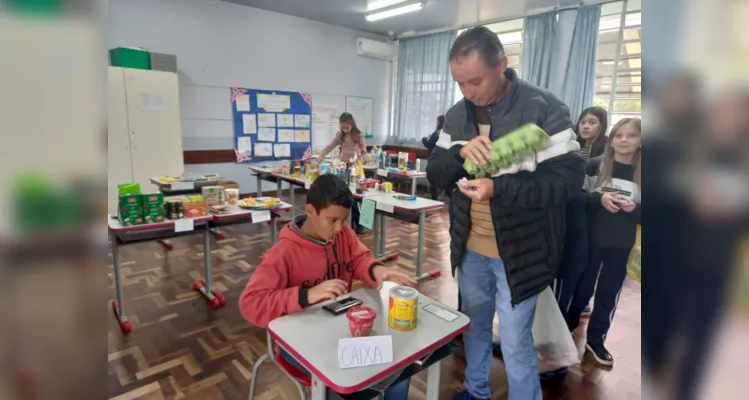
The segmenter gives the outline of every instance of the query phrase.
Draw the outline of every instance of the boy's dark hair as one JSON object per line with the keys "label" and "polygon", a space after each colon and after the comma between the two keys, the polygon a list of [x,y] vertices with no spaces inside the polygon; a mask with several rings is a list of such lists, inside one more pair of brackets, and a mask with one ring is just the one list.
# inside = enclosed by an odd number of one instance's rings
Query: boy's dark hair
{"label": "boy's dark hair", "polygon": [[344,181],[338,176],[331,174],[325,174],[319,176],[312,184],[309,189],[307,195],[307,204],[311,204],[319,215],[322,210],[331,206],[336,205],[349,209],[353,206],[353,197],[350,189]]}
{"label": "boy's dark hair", "polygon": [[457,37],[452,46],[449,55],[449,62],[465,56],[476,50],[488,68],[494,68],[499,63],[500,57],[504,55],[504,48],[496,33],[493,32],[484,26],[479,26],[467,30],[463,32]]}

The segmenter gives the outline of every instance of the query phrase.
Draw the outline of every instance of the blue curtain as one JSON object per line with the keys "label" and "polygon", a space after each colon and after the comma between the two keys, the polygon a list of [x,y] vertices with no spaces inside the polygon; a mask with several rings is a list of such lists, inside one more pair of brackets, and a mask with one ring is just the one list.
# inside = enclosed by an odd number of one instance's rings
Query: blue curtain
{"label": "blue curtain", "polygon": [[554,49],[557,22],[556,11],[551,11],[545,13],[529,16],[524,18],[523,36],[523,46],[521,62],[522,78],[527,81],[542,88],[548,88],[551,66],[551,60]]}
{"label": "blue curtain", "polygon": [[575,122],[582,110],[593,105],[595,90],[597,47],[598,34],[601,11],[601,5],[587,5],[580,8],[575,22],[575,26],[567,69],[563,86],[561,100],[569,107],[572,120]]}
{"label": "blue curtain", "polygon": [[453,104],[455,86],[450,72],[449,61],[449,51],[456,37],[456,30],[436,34],[404,39],[400,40],[397,67],[394,125],[394,131],[388,139],[387,143],[416,146],[421,146],[421,138],[434,132],[437,115],[445,114]]}

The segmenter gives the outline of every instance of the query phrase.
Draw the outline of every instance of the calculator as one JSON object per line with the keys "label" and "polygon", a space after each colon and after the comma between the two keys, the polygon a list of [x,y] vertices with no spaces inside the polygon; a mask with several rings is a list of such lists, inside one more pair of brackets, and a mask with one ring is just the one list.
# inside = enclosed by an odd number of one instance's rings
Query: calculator
{"label": "calculator", "polygon": [[339,315],[345,312],[349,309],[355,306],[363,304],[361,300],[351,297],[349,297],[323,306],[323,309],[335,315]]}

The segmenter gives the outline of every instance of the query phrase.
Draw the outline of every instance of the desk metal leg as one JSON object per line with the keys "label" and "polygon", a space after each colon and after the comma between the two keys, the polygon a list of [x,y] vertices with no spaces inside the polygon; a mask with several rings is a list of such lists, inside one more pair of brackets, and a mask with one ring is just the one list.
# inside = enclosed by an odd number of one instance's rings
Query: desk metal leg
{"label": "desk metal leg", "polygon": [[213,287],[212,267],[211,244],[211,234],[209,226],[205,225],[203,233],[204,243],[204,280],[197,280],[192,287],[207,299],[213,308],[217,308],[225,304],[226,302],[225,296],[219,291]]}
{"label": "desk metal leg", "polygon": [[426,400],[439,400],[440,371],[441,363],[437,362],[428,367],[427,377],[427,381]]}
{"label": "desk metal leg", "polygon": [[262,178],[260,174],[256,174],[257,195],[257,197],[261,197],[262,195]]}
{"label": "desk metal leg", "polygon": [[422,272],[423,251],[424,243],[424,233],[425,223],[426,211],[421,211],[419,214],[419,225],[417,246],[416,265],[416,276],[421,276]]}
{"label": "desk metal leg", "polygon": [[327,389],[324,383],[318,378],[314,374],[311,377],[311,396],[312,400],[326,400],[326,395]]}
{"label": "desk metal leg", "polygon": [[271,213],[271,245],[275,244],[277,240],[277,222],[278,224],[277,216],[273,213]]}
{"label": "desk metal leg", "polygon": [[397,258],[397,253],[390,250],[385,250],[386,232],[386,223],[385,216],[381,214],[376,213],[375,216],[376,229],[375,234],[375,258],[383,262],[394,260]]}
{"label": "desk metal leg", "polygon": [[173,248],[173,244],[170,240],[164,239],[162,240],[158,240],[159,243],[163,245],[166,251],[171,251]]}
{"label": "desk metal leg", "polygon": [[282,182],[279,178],[277,181],[277,197],[280,198],[281,198],[282,194]]}
{"label": "desk metal leg", "polygon": [[411,195],[416,195],[417,183],[417,177],[412,177],[412,186]]}
{"label": "desk metal leg", "polygon": [[291,218],[293,219],[296,214],[295,213],[296,209],[294,208],[296,207],[295,202],[295,190],[296,186],[292,184],[290,184],[290,189],[289,187],[290,193],[290,197],[291,209],[290,214],[291,212]]}
{"label": "desk metal leg", "polygon": [[121,270],[119,260],[118,241],[115,233],[110,233],[113,262],[114,275],[117,299],[112,302],[113,311],[120,325],[121,329],[124,333],[130,332],[132,328],[131,324],[127,318],[125,310],[125,305],[124,294],[121,279]]}

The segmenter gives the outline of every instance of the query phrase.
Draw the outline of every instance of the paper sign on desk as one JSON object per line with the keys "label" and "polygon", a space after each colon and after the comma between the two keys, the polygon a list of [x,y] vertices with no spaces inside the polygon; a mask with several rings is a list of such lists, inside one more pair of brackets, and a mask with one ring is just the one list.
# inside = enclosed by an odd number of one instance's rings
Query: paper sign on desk
{"label": "paper sign on desk", "polygon": [[373,229],[373,222],[375,213],[376,203],[370,199],[364,198],[362,201],[360,215],[359,224],[369,229]]}
{"label": "paper sign on desk", "polygon": [[271,217],[270,211],[265,210],[267,211],[255,211],[251,212],[252,222],[255,223],[263,222],[268,221],[272,218]]}
{"label": "paper sign on desk", "polygon": [[379,210],[389,213],[394,213],[394,206],[395,205],[386,203],[380,202],[376,202],[376,209]]}
{"label": "paper sign on desk", "polygon": [[305,184],[304,188],[308,190],[309,189],[310,189],[312,182],[313,181],[308,180],[304,182],[306,183]]}
{"label": "paper sign on desk", "polygon": [[193,190],[194,188],[194,182],[175,182],[170,185],[172,191]]}
{"label": "paper sign on desk", "polygon": [[180,232],[193,231],[194,229],[194,223],[193,219],[189,218],[183,218],[174,221],[174,231],[176,232]]}
{"label": "paper sign on desk", "polygon": [[378,169],[377,171],[377,175],[384,177],[387,177],[388,175],[388,171],[385,169]]}
{"label": "paper sign on desk", "polygon": [[367,337],[345,338],[339,339],[338,348],[338,355],[339,365],[341,369],[353,368],[367,366],[389,363],[393,362],[392,339],[391,335],[385,336],[373,336]]}

